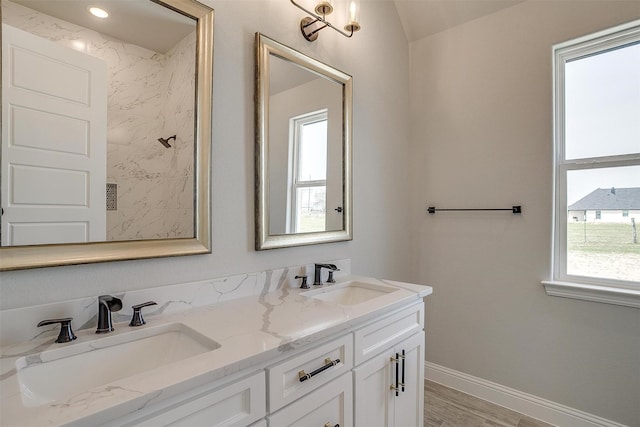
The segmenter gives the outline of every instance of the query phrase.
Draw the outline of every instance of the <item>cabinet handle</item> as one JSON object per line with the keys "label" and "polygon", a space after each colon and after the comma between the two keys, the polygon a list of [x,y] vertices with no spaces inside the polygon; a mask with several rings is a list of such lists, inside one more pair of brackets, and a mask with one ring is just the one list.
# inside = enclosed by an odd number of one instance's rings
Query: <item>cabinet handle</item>
{"label": "cabinet handle", "polygon": [[323,426],[326,427],[340,427],[340,424],[338,424],[332,425],[331,423],[327,423]]}
{"label": "cabinet handle", "polygon": [[394,384],[390,385],[390,390],[394,390],[395,392],[395,397],[399,396],[399,354],[397,353],[396,352],[395,357],[391,357],[390,360],[394,365],[395,363],[395,387]]}
{"label": "cabinet handle", "polygon": [[331,360],[330,358],[325,358],[325,365],[315,370],[308,374],[303,370],[299,371],[298,375],[300,380],[298,381],[303,382],[324,371],[340,363],[340,359]]}
{"label": "cabinet handle", "polygon": [[402,360],[402,364],[401,385],[401,391],[404,392],[405,392],[405,361],[406,357],[405,350],[403,349],[401,354],[400,357]]}

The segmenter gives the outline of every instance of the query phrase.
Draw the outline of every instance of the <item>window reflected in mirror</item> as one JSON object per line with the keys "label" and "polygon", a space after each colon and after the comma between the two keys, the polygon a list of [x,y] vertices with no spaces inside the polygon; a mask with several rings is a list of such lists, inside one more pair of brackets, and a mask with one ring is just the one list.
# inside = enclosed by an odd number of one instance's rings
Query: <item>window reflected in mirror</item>
{"label": "window reflected in mirror", "polygon": [[291,187],[292,199],[288,209],[288,214],[291,218],[288,232],[303,233],[308,232],[325,231],[327,227],[326,220],[327,151],[327,109],[318,112],[300,116],[291,119],[290,130],[290,139],[292,143],[293,159],[289,167],[290,174],[294,177]]}

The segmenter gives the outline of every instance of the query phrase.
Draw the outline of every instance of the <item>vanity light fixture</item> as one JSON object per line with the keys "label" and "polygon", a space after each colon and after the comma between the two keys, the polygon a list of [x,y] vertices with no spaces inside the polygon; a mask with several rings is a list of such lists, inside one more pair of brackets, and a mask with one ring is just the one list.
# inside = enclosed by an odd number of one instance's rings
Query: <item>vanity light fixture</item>
{"label": "vanity light fixture", "polygon": [[88,8],[89,12],[96,17],[103,19],[109,17],[109,13],[106,10],[99,7],[98,7],[93,6]]}
{"label": "vanity light fixture", "polygon": [[294,0],[290,0],[292,4],[312,16],[303,18],[300,22],[300,29],[305,39],[311,42],[317,39],[319,31],[328,27],[333,29],[344,36],[348,38],[352,37],[353,33],[361,29],[359,22],[360,0],[348,0],[348,3],[346,15],[347,23],[344,27],[345,32],[337,28],[326,19],[326,16],[333,12],[332,0],[320,0],[314,9],[315,13],[308,10],[300,5]]}

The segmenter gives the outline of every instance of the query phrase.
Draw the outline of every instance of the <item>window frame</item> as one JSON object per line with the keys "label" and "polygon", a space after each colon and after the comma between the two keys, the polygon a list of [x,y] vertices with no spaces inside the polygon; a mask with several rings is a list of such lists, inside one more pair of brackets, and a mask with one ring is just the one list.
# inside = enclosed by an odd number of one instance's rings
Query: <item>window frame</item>
{"label": "window frame", "polygon": [[[299,181],[299,175],[300,153],[300,138],[302,127],[306,125],[324,121],[328,122],[328,109],[322,109],[297,116],[290,119],[290,149],[291,153],[289,170],[291,175],[289,193],[289,202],[287,208],[287,223],[292,233],[302,233],[298,229],[298,217],[297,212],[298,200],[298,189],[320,187],[325,187],[325,192],[327,187],[326,172],[324,180],[315,180]],[[326,205],[325,207],[325,225],[326,223]]]}
{"label": "window frame", "polygon": [[618,48],[624,45],[640,42],[640,19],[628,23],[555,45],[552,49],[553,67],[553,98],[554,200],[552,236],[553,240],[551,280],[543,281],[547,294],[557,296],[574,298],[640,308],[640,282],[618,280],[572,275],[567,274],[567,176],[569,171],[609,168],[640,165],[640,152],[630,154],[572,159],[565,159],[565,112],[564,95],[565,63],[572,60]]}

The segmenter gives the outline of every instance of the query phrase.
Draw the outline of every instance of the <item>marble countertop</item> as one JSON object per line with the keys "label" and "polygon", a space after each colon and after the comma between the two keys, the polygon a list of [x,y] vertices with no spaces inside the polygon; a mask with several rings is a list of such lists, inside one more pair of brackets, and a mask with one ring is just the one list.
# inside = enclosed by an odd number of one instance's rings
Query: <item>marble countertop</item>
{"label": "marble countertop", "polygon": [[51,337],[35,339],[28,342],[2,347],[0,357],[0,424],[5,427],[14,426],[97,425],[138,410],[143,407],[194,388],[261,364],[311,343],[357,326],[402,306],[415,302],[432,293],[432,287],[406,283],[353,276],[348,276],[340,281],[356,280],[393,287],[397,290],[356,305],[344,306],[300,295],[304,290],[284,287],[272,292],[237,299],[169,315],[156,317],[140,328],[129,328],[126,323],[115,324],[115,331],[107,336],[112,337],[171,323],[181,323],[221,345],[218,349],[191,357],[187,363],[177,362],[131,376],[68,398],[37,406],[28,407],[24,405],[17,374],[16,361],[25,356],[27,363],[41,363],[41,352],[99,340],[106,336],[96,335],[93,329],[79,331],[77,340],[67,344],[54,344]]}

